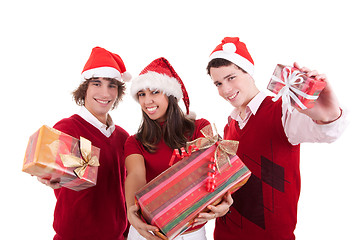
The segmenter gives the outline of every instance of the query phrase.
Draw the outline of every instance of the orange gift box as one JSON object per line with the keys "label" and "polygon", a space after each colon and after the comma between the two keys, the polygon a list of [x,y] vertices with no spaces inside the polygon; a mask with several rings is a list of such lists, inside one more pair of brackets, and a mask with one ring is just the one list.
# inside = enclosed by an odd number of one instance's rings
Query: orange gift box
{"label": "orange gift box", "polygon": [[29,138],[29,140],[24,159],[22,171],[51,181],[55,181],[59,182],[61,186],[77,191],[79,191],[96,185],[99,162],[100,149],[94,146],[92,146],[90,141],[81,137],[80,140],[62,132],[44,125]]}

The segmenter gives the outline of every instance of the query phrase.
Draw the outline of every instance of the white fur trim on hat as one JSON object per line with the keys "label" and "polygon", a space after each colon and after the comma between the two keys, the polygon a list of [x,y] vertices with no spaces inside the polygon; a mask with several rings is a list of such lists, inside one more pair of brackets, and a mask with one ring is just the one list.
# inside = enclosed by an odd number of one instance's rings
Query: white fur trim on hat
{"label": "white fur trim on hat", "polygon": [[228,51],[218,51],[214,52],[210,55],[209,60],[210,62],[212,59],[219,58],[225,59],[229,61],[230,61],[238,66],[248,73],[249,75],[253,76],[254,72],[254,66],[250,61],[238,54],[234,52]]}
{"label": "white fur trim on hat", "polygon": [[116,69],[112,67],[101,67],[97,68],[93,68],[83,72],[81,76],[82,80],[84,81],[91,78],[101,77],[106,78],[113,78],[119,81],[123,80],[122,79],[120,72]]}
{"label": "white fur trim on hat", "polygon": [[179,102],[183,95],[181,86],[177,79],[164,74],[161,74],[153,71],[149,71],[133,79],[131,84],[130,93],[137,102],[138,100],[137,93],[141,90],[145,89],[156,90],[160,90],[168,96],[173,95]]}

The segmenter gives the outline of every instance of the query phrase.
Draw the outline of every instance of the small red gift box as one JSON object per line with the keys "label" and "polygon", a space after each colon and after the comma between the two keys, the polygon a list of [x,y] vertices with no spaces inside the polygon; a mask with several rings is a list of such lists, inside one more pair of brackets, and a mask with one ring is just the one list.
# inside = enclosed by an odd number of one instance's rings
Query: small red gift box
{"label": "small red gift box", "polygon": [[[209,205],[219,203],[226,192],[234,192],[246,183],[251,174],[249,170],[240,159],[237,155],[229,155],[226,150],[228,142],[232,144],[236,142],[236,148],[232,153],[237,150],[237,141],[232,141],[210,139],[210,144],[205,142],[211,138],[203,138],[196,142],[188,143],[200,148],[172,166],[147,184],[136,193],[136,200],[141,210],[141,214],[147,223],[158,227],[161,232],[154,233],[163,239],[172,239],[184,232],[192,225],[194,218]],[[215,155],[218,160],[214,160]],[[220,160],[222,158],[227,160]]]}
{"label": "small red gift box", "polygon": [[278,95],[274,99],[274,101],[278,100],[281,96],[284,103],[292,104],[302,109],[312,108],[316,100],[321,92],[326,86],[326,82],[312,78],[306,76],[305,73],[299,71],[297,68],[278,64],[275,69],[272,77],[267,87],[267,89]]}
{"label": "small red gift box", "polygon": [[44,125],[30,137],[26,151],[22,171],[52,181],[59,181],[61,186],[77,191],[79,191],[90,187],[96,185],[99,162],[100,149],[91,145],[91,142],[84,138],[78,139],[54,129]]}

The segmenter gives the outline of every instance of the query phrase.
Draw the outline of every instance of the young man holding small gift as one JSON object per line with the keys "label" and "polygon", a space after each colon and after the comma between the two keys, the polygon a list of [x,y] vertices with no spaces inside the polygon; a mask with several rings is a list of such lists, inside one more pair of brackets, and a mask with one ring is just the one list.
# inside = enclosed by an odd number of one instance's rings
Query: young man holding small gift
{"label": "young man holding small gift", "polygon": [[234,239],[261,240],[269,239],[284,240],[295,239],[294,232],[297,220],[297,207],[300,191],[300,172],[299,168],[300,152],[300,143],[307,142],[333,142],[341,135],[345,126],[345,115],[339,105],[335,95],[329,84],[326,76],[294,63],[294,67],[305,73],[307,76],[327,83],[312,108],[308,109],[301,109],[289,105],[291,101],[284,102],[281,98],[276,102],[269,96],[258,90],[253,79],[254,63],[244,43],[239,41],[237,37],[225,37],[211,54],[207,68],[209,74],[218,90],[219,95],[229,102],[235,108],[229,117],[229,121],[224,130],[224,139],[240,141],[237,154],[251,171],[252,175],[245,186],[232,195],[234,202],[230,209],[231,213],[220,219],[216,220],[214,235],[215,240],[225,239],[230,240]]}
{"label": "young man holding small gift", "polygon": [[78,139],[83,137],[91,141],[92,145],[100,148],[99,166],[97,180],[97,185],[77,192],[63,187],[59,188],[59,184],[45,179],[37,178],[42,182],[54,189],[57,200],[55,209],[53,226],[56,233],[54,240],[90,239],[99,240],[123,240],[127,227],[127,218],[125,205],[124,186],[125,177],[124,146],[128,133],[120,127],[114,124],[108,112],[116,107],[125,92],[125,81],[130,80],[131,76],[127,72],[122,59],[117,55],[99,47],[94,47],[82,73],[82,82],[73,93],[74,100],[81,106],[79,113],[64,119],[55,124],[54,128],[72,136]]}

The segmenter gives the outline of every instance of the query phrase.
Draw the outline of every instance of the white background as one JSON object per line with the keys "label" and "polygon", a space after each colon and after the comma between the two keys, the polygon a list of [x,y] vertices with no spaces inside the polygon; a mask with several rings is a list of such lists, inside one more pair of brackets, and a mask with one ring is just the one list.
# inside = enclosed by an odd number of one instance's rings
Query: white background
{"label": "white background", "polygon": [[[302,191],[299,203],[298,225],[296,231],[297,239],[360,239],[359,226],[359,151],[359,95],[360,83],[359,74],[360,36],[358,32],[360,20],[356,1],[318,1],[314,0],[292,1],[239,1],[184,0],[180,1],[161,0],[147,1],[96,1],[88,0],[64,1],[14,0],[0,2],[0,27],[1,124],[0,152],[1,156],[0,239],[53,239],[52,221],[55,198],[53,192],[29,175],[21,171],[23,159],[29,136],[44,124],[51,126],[61,119],[76,113],[78,107],[72,100],[71,91],[78,87],[81,71],[93,47],[100,46],[119,54],[123,59],[129,71],[135,76],[152,60],[162,56],[168,59],[183,80],[189,92],[192,111],[216,124],[219,130],[223,129],[231,106],[218,96],[215,88],[205,71],[208,55],[224,36],[238,36],[246,43],[255,63],[255,80],[259,88],[264,90],[277,63],[288,64],[298,61],[301,65],[326,73],[342,105],[350,110],[350,124],[340,139],[332,144],[303,144],[301,155]],[[136,131],[141,118],[139,105],[127,95],[122,103],[111,114],[115,122],[132,134]],[[212,223],[207,228],[211,240]]]}

